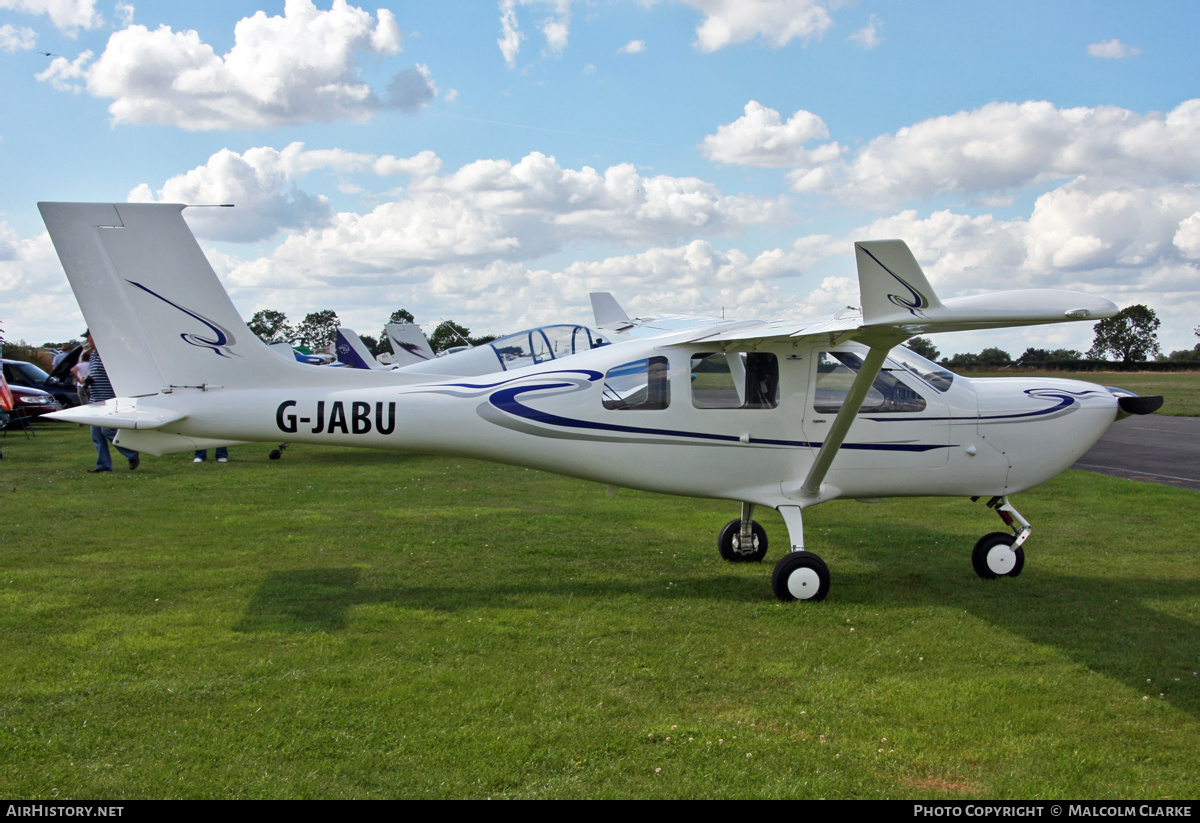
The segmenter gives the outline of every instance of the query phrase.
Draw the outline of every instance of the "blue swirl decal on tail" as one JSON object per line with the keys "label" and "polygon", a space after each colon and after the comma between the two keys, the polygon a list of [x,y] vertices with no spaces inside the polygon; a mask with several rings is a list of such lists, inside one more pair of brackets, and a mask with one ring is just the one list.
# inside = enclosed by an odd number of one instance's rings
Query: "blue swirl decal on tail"
{"label": "blue swirl decal on tail", "polygon": [[210,349],[219,356],[226,357],[236,357],[240,356],[230,350],[236,341],[232,332],[207,318],[168,299],[141,284],[127,279],[127,282],[192,317],[210,328],[217,338],[210,340],[197,334],[181,333],[180,338],[190,345]]}
{"label": "blue swirl decal on tail", "polygon": [[866,254],[906,289],[907,289],[911,298],[906,300],[903,296],[889,293],[887,297],[888,301],[908,311],[915,317],[922,317],[920,310],[928,308],[931,304],[929,299],[884,264],[866,248],[861,249]]}

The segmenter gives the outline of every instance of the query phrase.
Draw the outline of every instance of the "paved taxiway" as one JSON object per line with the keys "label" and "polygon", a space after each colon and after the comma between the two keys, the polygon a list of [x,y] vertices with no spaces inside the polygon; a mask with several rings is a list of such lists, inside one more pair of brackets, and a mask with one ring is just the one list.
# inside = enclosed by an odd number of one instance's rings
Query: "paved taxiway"
{"label": "paved taxiway", "polygon": [[1099,442],[1072,467],[1130,479],[1158,483],[1200,491],[1200,418],[1148,415],[1128,417],[1113,424]]}

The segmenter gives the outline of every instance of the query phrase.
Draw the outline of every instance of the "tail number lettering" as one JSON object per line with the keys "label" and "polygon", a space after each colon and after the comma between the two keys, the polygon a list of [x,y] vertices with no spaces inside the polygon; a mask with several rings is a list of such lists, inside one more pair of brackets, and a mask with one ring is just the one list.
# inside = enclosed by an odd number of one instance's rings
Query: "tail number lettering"
{"label": "tail number lettering", "polygon": [[315,417],[299,417],[294,410],[298,401],[290,400],[280,404],[276,413],[276,423],[281,432],[289,434],[298,433],[301,424],[313,424],[309,432],[313,434],[331,433],[354,434],[368,434],[374,431],[384,435],[390,434],[395,430],[396,412],[396,402],[376,402],[372,413],[372,404],[364,401],[354,401],[349,404],[349,415],[344,401],[334,401],[328,404],[328,415],[326,411],[327,401],[317,401]]}

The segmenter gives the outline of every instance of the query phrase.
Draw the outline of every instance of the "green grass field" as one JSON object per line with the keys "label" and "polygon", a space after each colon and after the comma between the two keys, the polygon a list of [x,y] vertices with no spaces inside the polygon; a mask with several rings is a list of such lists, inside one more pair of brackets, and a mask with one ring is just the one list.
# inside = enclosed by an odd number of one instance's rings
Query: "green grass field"
{"label": "green grass field", "polygon": [[1015,499],[1035,527],[1022,577],[983,582],[971,570],[969,550],[978,537],[1001,526],[995,515],[966,500],[837,501],[808,511],[805,533],[834,571],[831,599],[819,604],[780,604],[767,584],[787,532],[773,511],[761,518],[775,544],[763,565],[733,566],[717,559],[714,534],[738,510],[734,504],[631,492],[527,470],[454,459],[299,446],[268,462],[268,446],[234,448],[231,463],[192,465],[189,455],[144,458],[140,471],[88,476],[94,455],[86,429],[44,423],[33,440],[9,433],[0,465],[3,576],[0,580],[0,796],[43,799],[392,797],[1189,798],[1200,796],[1200,493],[1073,472]]}

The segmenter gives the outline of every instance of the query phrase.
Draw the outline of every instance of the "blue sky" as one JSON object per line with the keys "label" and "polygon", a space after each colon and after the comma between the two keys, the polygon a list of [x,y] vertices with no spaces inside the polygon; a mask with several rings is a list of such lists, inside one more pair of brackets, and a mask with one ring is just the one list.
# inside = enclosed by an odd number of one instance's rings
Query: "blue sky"
{"label": "blue sky", "polygon": [[[273,307],[295,320],[327,307],[360,332],[376,333],[393,309],[406,307],[425,325],[450,317],[478,332],[502,333],[543,322],[588,320],[587,292],[611,290],[629,310],[817,318],[857,301],[852,248],[855,239],[906,239],[942,297],[1006,288],[1073,288],[1156,309],[1164,351],[1193,347],[1200,316],[1200,105],[1193,40],[1200,8],[1190,3],[735,2],[731,0],[512,0],[439,4],[95,2],[91,0],[0,0],[0,58],[5,80],[0,128],[0,315],[8,339],[38,342],[74,337],[83,322],[36,212],[37,200],[233,202],[236,210],[188,210],[188,218],[243,315]],[[1000,345],[1016,355],[1028,346],[1088,348],[1089,325],[936,337],[943,353]]]}

